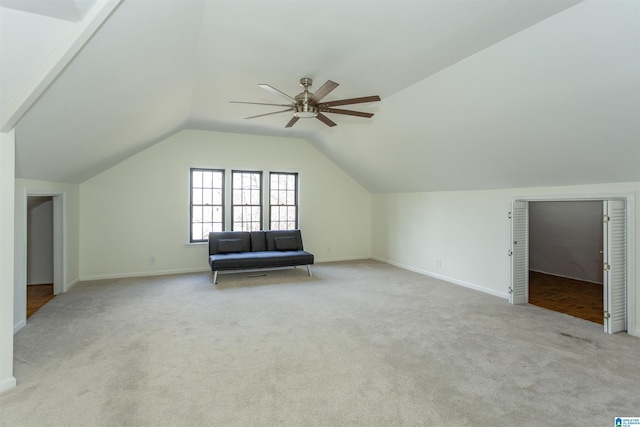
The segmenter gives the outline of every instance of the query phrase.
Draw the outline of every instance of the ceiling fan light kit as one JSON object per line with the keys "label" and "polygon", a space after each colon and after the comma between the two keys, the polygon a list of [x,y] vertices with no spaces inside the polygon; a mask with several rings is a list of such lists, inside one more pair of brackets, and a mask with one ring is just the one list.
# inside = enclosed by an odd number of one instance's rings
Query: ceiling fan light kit
{"label": "ceiling fan light kit", "polygon": [[296,104],[295,109],[294,116],[300,118],[313,118],[317,117],[318,113],[318,109],[315,105],[305,104],[297,105]]}
{"label": "ceiling fan light kit", "polygon": [[335,106],[380,101],[380,97],[376,95],[363,97],[339,100],[320,103],[322,99],[338,86],[338,83],[329,80],[324,84],[314,93],[308,91],[313,82],[311,78],[305,77],[300,80],[300,85],[304,90],[294,98],[279,90],[267,84],[258,84],[264,89],[285,98],[290,104],[279,104],[252,102],[230,101],[234,103],[290,107],[284,110],[247,117],[245,119],[251,119],[268,115],[276,114],[293,111],[293,117],[284,127],[290,127],[294,125],[299,118],[316,118],[331,127],[338,125],[322,113],[327,113],[348,115],[369,118],[374,114],[364,112],[332,108]]}

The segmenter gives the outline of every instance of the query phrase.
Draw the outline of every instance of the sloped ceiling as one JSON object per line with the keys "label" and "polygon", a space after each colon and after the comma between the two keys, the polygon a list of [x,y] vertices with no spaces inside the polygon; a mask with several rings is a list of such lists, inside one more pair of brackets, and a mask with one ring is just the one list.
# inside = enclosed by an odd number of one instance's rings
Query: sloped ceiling
{"label": "sloped ceiling", "polygon": [[[344,1],[124,0],[16,126],[17,175],[22,178],[79,183],[184,128],[301,138],[311,143],[372,192],[434,191],[640,181],[640,2],[587,0],[451,1]],[[331,115],[338,126],[331,128],[314,119],[300,120],[293,128],[285,129],[289,112],[245,121],[246,116],[277,111],[277,107],[231,104],[230,100],[280,103],[281,99],[256,86],[265,82],[293,96],[301,91],[297,80],[306,76],[314,79],[313,91],[328,79],[341,83],[325,100],[379,94],[383,101],[352,107],[375,114],[372,119]],[[53,22],[46,30],[61,35],[68,31],[55,15],[11,10],[2,20],[19,17],[22,25],[3,37],[2,75],[29,75],[15,70],[27,60],[6,62],[7,45],[21,46],[20,30],[36,38],[42,19]]]}

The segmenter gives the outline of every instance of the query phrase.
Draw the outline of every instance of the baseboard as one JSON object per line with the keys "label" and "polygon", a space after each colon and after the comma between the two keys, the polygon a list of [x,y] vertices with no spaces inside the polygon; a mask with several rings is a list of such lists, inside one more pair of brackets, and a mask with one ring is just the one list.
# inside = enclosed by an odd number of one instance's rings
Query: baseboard
{"label": "baseboard", "polygon": [[73,287],[80,282],[80,278],[76,278],[76,279],[69,283],[65,286],[64,292],[68,291]]}
{"label": "baseboard", "polygon": [[17,383],[15,377],[12,376],[7,378],[0,381],[0,393],[2,393],[11,389],[15,388]]}
{"label": "baseboard", "polygon": [[24,327],[26,326],[26,319],[22,319],[24,320],[21,320],[15,324],[14,323],[14,327],[13,331],[14,335]]}
{"label": "baseboard", "polygon": [[382,262],[407,270],[448,282],[457,285],[461,286],[505,299],[509,300],[509,294],[506,292],[500,292],[481,286],[432,272],[416,268],[412,266],[404,264],[378,257],[372,257],[372,259]]}
{"label": "baseboard", "polygon": [[371,257],[367,256],[363,257],[348,257],[326,258],[317,258],[314,260],[316,264],[334,262],[355,261],[359,261],[371,259]]}
{"label": "baseboard", "polygon": [[193,273],[208,272],[211,270],[207,267],[200,267],[202,268],[183,269],[161,270],[140,272],[128,273],[119,273],[102,275],[82,276],[77,281],[103,280],[108,279],[114,279],[127,278],[140,277],[157,276],[181,274]]}
{"label": "baseboard", "polygon": [[538,270],[530,269],[530,271],[551,276],[559,277],[567,279],[573,280],[590,283],[601,285],[603,285],[603,283],[575,277],[557,274],[558,273],[552,273]]}

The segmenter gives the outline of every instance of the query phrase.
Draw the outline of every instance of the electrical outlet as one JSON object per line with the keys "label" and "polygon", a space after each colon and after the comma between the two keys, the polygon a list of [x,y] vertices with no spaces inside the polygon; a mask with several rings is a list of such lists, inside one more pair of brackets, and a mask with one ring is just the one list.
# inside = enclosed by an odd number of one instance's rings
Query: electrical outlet
{"label": "electrical outlet", "polygon": [[155,265],[157,262],[157,258],[155,256],[151,256],[149,259],[149,264],[151,265]]}
{"label": "electrical outlet", "polygon": [[442,261],[441,259],[437,259],[436,262],[436,267],[438,268],[442,268]]}

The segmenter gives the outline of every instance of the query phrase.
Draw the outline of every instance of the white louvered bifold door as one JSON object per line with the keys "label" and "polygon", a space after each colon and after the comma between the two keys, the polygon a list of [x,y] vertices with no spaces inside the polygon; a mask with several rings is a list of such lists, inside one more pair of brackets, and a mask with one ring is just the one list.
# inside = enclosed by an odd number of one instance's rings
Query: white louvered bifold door
{"label": "white louvered bifold door", "polygon": [[603,286],[604,302],[604,328],[606,333],[614,333],[626,330],[626,278],[627,274],[626,267],[626,215],[625,202],[619,200],[603,201],[604,225],[604,251],[604,282]]}
{"label": "white louvered bifold door", "polygon": [[511,246],[510,250],[511,260],[511,281],[509,299],[511,304],[524,304],[528,302],[529,268],[528,241],[528,202],[524,201],[514,201],[512,205],[511,216]]}

